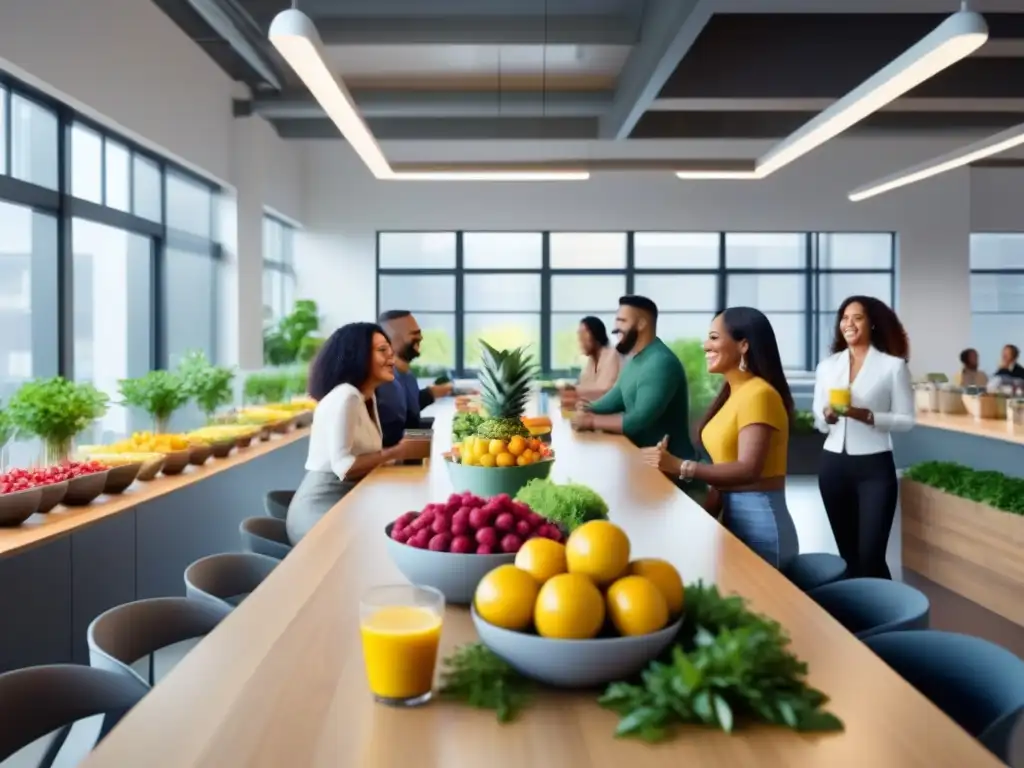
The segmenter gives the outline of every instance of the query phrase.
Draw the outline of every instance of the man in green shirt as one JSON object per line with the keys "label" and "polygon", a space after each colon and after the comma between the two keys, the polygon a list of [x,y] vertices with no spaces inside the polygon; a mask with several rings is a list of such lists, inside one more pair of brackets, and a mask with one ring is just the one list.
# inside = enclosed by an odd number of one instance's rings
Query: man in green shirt
{"label": "man in green shirt", "polygon": [[615,333],[621,337],[616,349],[622,354],[631,356],[622,370],[615,386],[606,394],[592,403],[584,405],[573,417],[573,427],[582,430],[595,430],[623,434],[639,447],[653,447],[667,435],[669,452],[679,457],[694,460],[696,456],[689,433],[688,390],[685,372],[681,363],[669,347],[657,337],[657,306],[651,299],[641,296],[622,296],[615,321]]}

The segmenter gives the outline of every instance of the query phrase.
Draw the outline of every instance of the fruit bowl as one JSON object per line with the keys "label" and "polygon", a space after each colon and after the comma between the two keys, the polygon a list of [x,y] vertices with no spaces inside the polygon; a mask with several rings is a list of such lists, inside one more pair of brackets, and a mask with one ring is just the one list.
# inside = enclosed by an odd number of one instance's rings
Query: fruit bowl
{"label": "fruit bowl", "polygon": [[672,643],[681,628],[682,616],[658,632],[637,636],[596,637],[592,639],[574,640],[545,638],[535,634],[508,630],[486,622],[477,613],[475,607],[471,609],[473,622],[481,642],[522,674],[543,684],[563,688],[586,688],[599,687],[615,681],[627,680],[640,672]]}
{"label": "fruit bowl", "polygon": [[253,440],[258,435],[245,435],[237,438],[236,443],[237,448],[241,449],[248,448],[251,444]]}
{"label": "fruit bowl", "polygon": [[450,455],[446,453],[445,462],[453,489],[457,492],[468,492],[486,498],[502,494],[507,494],[514,497],[519,490],[531,480],[548,478],[554,459],[547,459],[523,466],[509,467],[485,467],[474,465],[468,465],[452,461]]}
{"label": "fruit bowl", "polygon": [[211,445],[212,454],[215,458],[222,459],[227,457],[236,446],[236,439],[231,439],[214,441]]}
{"label": "fruit bowl", "polygon": [[140,461],[113,467],[108,471],[107,478],[103,491],[103,493],[110,495],[115,495],[123,493],[137,478],[144,464]]}
{"label": "fruit bowl", "polygon": [[181,473],[189,465],[191,454],[191,449],[183,449],[185,450],[171,451],[164,454],[164,462],[161,471],[164,475],[176,475]]}
{"label": "fruit bowl", "polygon": [[68,482],[68,487],[62,502],[65,506],[81,506],[88,505],[104,492],[105,487],[110,470],[104,470],[72,478]]}
{"label": "fruit bowl", "polygon": [[149,458],[142,460],[141,467],[135,480],[142,481],[149,481],[153,480],[163,467],[165,460],[165,455],[153,453]]}
{"label": "fruit bowl", "polygon": [[303,428],[308,427],[312,424],[314,412],[310,410],[304,410],[297,413],[295,419],[295,426],[298,428]]}
{"label": "fruit bowl", "polygon": [[189,463],[196,466],[200,466],[206,463],[213,453],[213,447],[209,444],[205,442],[200,443],[196,442],[189,448]]}
{"label": "fruit bowl", "polygon": [[37,511],[39,513],[48,513],[55,507],[62,502],[67,491],[69,482],[65,480],[60,482],[52,483],[38,487],[41,491],[41,498]]}
{"label": "fruit bowl", "polygon": [[0,495],[0,526],[16,526],[20,525],[38,510],[42,495],[42,487],[36,487]]}

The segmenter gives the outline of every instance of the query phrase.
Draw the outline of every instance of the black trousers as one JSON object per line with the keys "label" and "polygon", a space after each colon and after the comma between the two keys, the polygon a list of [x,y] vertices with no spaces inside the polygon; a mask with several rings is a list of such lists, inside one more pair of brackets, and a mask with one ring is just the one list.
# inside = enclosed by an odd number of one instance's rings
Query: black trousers
{"label": "black trousers", "polygon": [[885,559],[887,545],[898,499],[898,484],[892,451],[865,455],[853,455],[822,450],[819,472],[819,488],[840,555],[847,561],[849,577],[873,577],[890,579],[891,575]]}

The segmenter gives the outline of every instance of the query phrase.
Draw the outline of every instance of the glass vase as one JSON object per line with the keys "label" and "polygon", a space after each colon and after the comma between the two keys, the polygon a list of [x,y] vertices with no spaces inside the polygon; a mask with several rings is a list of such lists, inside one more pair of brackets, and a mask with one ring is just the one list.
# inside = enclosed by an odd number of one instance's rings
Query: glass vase
{"label": "glass vase", "polygon": [[153,430],[154,434],[168,434],[169,422],[170,418],[167,416],[153,416]]}
{"label": "glass vase", "polygon": [[70,462],[73,448],[71,438],[63,438],[61,439],[48,439],[43,442],[43,465],[48,466],[61,464]]}

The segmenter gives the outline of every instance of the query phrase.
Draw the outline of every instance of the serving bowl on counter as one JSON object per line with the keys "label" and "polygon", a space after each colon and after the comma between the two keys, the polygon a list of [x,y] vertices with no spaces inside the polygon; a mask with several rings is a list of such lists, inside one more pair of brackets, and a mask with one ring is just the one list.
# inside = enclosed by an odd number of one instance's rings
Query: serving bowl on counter
{"label": "serving bowl on counter", "polygon": [[104,492],[110,470],[105,470],[75,477],[68,481],[68,487],[62,502],[66,506],[81,506],[88,505]]}
{"label": "serving bowl on counter", "polygon": [[48,513],[64,500],[68,487],[69,481],[65,480],[60,482],[39,486],[39,490],[41,490],[41,497],[37,511],[39,513]]}
{"label": "serving bowl on counter", "polygon": [[123,493],[126,489],[134,483],[143,467],[143,462],[138,461],[111,467],[107,474],[107,479],[102,492],[109,495],[115,495]]}
{"label": "serving bowl on counter", "polygon": [[0,526],[9,527],[21,525],[39,509],[43,487],[35,487],[26,490],[16,491],[0,495]]}
{"label": "serving bowl on counter", "polygon": [[181,473],[190,464],[191,452],[189,448],[184,450],[168,452],[164,454],[164,461],[161,470],[162,474],[167,475],[176,475]]}

